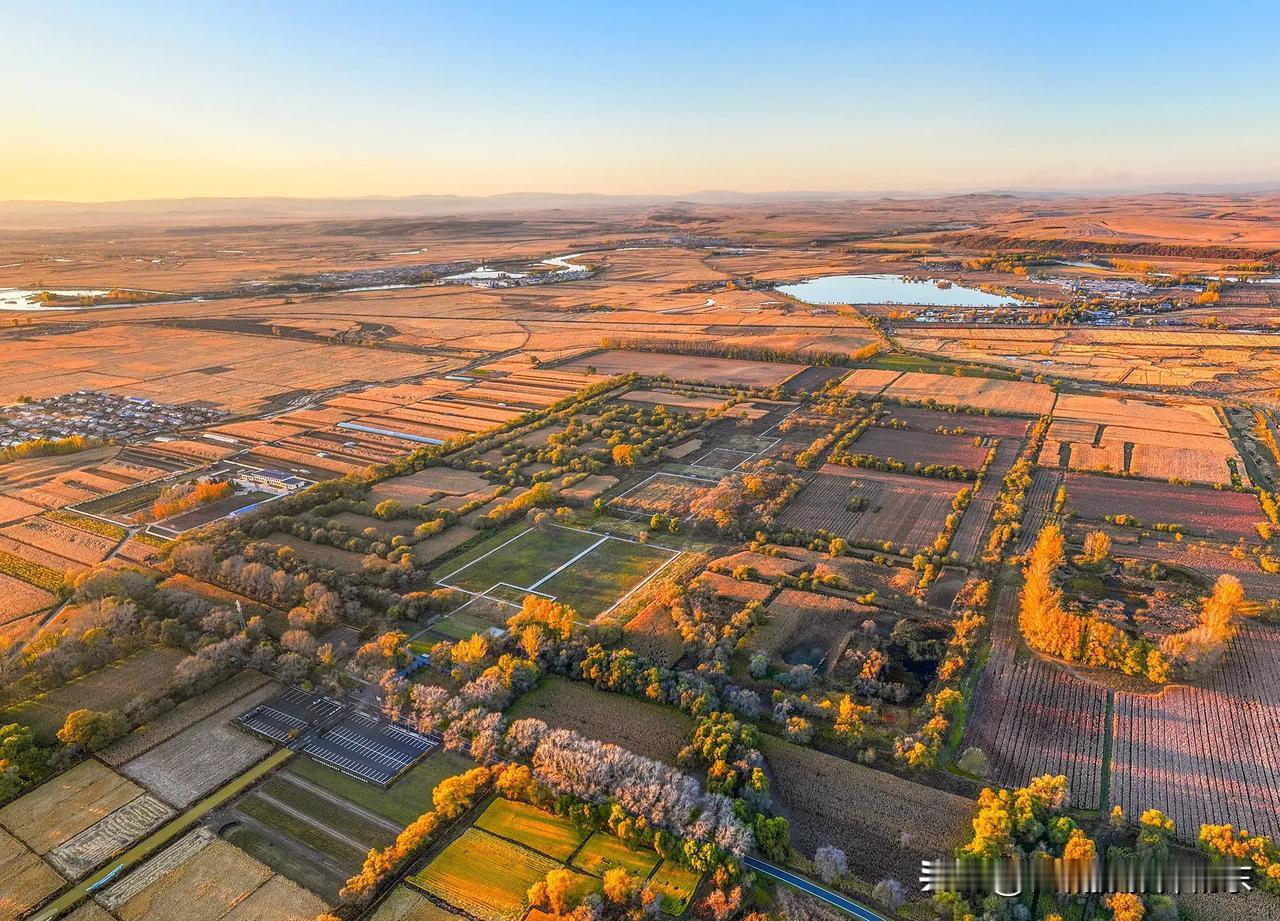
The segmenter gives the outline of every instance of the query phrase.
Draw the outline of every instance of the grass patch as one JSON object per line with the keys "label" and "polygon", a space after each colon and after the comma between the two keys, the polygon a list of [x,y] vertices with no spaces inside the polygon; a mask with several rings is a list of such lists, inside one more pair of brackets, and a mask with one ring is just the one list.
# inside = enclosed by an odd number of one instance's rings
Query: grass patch
{"label": "grass patch", "polygon": [[559,862],[474,828],[470,828],[453,841],[424,869],[410,878],[410,882],[472,916],[487,921],[515,921],[523,914],[529,888],[552,870],[562,866]]}
{"label": "grass patch", "polygon": [[307,757],[295,759],[289,770],[370,811],[406,826],[433,807],[432,792],[441,780],[464,772],[476,766],[471,760],[460,754],[437,750],[426,756],[385,790],[351,777]]}
{"label": "grass patch", "polygon": [[653,851],[632,849],[620,839],[603,832],[596,832],[576,855],[572,863],[573,867],[596,876],[602,876],[610,869],[621,868],[641,880],[646,879],[658,863],[659,857]]}
{"label": "grass patch", "polygon": [[364,843],[369,847],[384,846],[392,840],[393,836],[387,829],[372,822],[362,815],[311,792],[286,779],[277,777],[267,782],[262,789],[273,799],[313,818],[326,827],[341,829],[344,834]]}
{"label": "grass patch", "polygon": [[[477,633],[483,633],[496,625],[489,619],[472,614],[462,609],[433,623],[429,628],[430,632],[451,640],[465,640]],[[511,608],[511,615],[519,612],[517,608]],[[426,644],[426,648],[420,651],[428,652],[431,644]]]}
{"label": "grass patch", "polygon": [[365,853],[343,842],[331,837],[312,825],[285,812],[255,795],[251,795],[237,804],[236,809],[241,813],[257,820],[272,829],[344,864],[356,867],[362,862]]}
{"label": "grass patch", "polygon": [[331,901],[336,901],[338,891],[347,881],[312,861],[303,859],[256,829],[241,825],[228,831],[224,837],[227,841],[283,876],[316,894]]}
{"label": "grass patch", "polygon": [[671,554],[661,549],[619,540],[610,540],[593,550],[566,570],[539,586],[539,591],[556,596],[558,601],[569,604],[585,619],[599,615],[660,566],[671,558]]}
{"label": "grass patch", "polygon": [[650,887],[662,896],[662,910],[669,915],[678,916],[686,911],[702,877],[700,872],[686,868],[676,863],[664,860],[649,882]]}
{"label": "grass patch", "polygon": [[484,591],[500,581],[522,587],[529,587],[600,539],[598,535],[556,527],[547,527],[521,533],[513,539],[505,532],[492,541],[482,544],[464,558],[455,560],[432,573],[433,580],[478,592]]}
{"label": "grass patch", "polygon": [[503,799],[496,799],[475,822],[475,826],[486,831],[517,841],[541,853],[558,860],[567,860],[587,836],[569,820],[532,806]]}

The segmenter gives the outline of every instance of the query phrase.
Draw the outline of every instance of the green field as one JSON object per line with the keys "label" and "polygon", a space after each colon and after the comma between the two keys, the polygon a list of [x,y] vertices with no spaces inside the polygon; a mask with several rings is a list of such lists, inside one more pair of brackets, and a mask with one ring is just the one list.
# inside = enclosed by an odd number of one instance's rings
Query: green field
{"label": "green field", "polygon": [[612,539],[593,550],[566,570],[539,586],[539,591],[556,596],[557,600],[573,607],[584,620],[593,618],[606,610],[660,566],[671,558],[672,554],[659,548]]}
{"label": "green field", "polygon": [[524,533],[506,531],[457,560],[452,561],[432,574],[432,580],[477,592],[483,592],[500,581],[525,588],[530,586],[599,540],[599,535],[557,527],[548,528],[528,530]]}
{"label": "green field", "polygon": [[426,756],[385,790],[360,781],[306,757],[296,759],[289,769],[299,775],[370,811],[406,826],[433,808],[432,791],[441,780],[472,769],[475,765],[471,760],[460,754],[438,750]]}
{"label": "green field", "polygon": [[[338,892],[347,880],[321,866],[314,859],[305,859],[301,854],[285,848],[266,835],[242,823],[230,829],[224,835],[226,840],[260,862],[270,867],[278,873],[328,901],[337,901]],[[359,864],[354,864],[351,875],[359,868]]]}
{"label": "green field", "polygon": [[575,852],[586,836],[567,819],[526,804],[513,802],[505,799],[496,799],[475,822],[476,827],[519,842],[541,853],[558,860],[566,860]]}
{"label": "green field", "polygon": [[[459,610],[431,624],[430,633],[452,640],[465,640],[477,633],[482,633],[497,625],[488,619],[472,614],[465,610]],[[411,646],[415,652],[427,652],[435,641],[427,641],[425,636],[422,641],[415,641]],[[518,613],[518,609],[512,607],[511,614]],[[426,648],[420,648],[424,642]]]}
{"label": "green field", "polygon": [[515,921],[523,914],[529,888],[561,863],[477,829],[469,828],[449,845],[424,869],[409,879],[414,885],[483,921]]}
{"label": "green field", "polygon": [[319,828],[273,805],[255,794],[251,794],[236,805],[237,811],[260,822],[268,828],[279,832],[281,836],[294,839],[306,846],[343,864],[358,868],[366,853],[355,847],[327,834]]}
{"label": "green field", "polygon": [[341,802],[332,801],[292,782],[287,777],[278,776],[268,781],[261,787],[261,791],[280,803],[316,820],[322,826],[341,830],[344,835],[366,844],[366,850],[373,847],[384,847],[394,839],[395,833],[385,826],[370,820],[367,816],[344,806]]}
{"label": "green field", "polygon": [[679,916],[686,910],[701,878],[701,873],[681,866],[670,861],[664,861],[649,881],[649,886],[663,896],[662,910],[670,915]]}
{"label": "green field", "polygon": [[596,832],[575,856],[572,863],[574,868],[596,876],[603,876],[609,869],[622,868],[640,880],[646,879],[659,861],[657,854],[650,850],[634,850],[618,838],[603,832]]}

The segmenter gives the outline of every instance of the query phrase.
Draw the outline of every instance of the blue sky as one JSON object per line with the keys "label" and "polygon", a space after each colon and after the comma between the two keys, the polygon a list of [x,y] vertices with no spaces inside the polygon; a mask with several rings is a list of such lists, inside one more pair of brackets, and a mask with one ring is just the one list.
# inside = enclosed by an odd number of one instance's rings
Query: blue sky
{"label": "blue sky", "polygon": [[121,3],[0,1],[6,52],[0,59],[9,129],[0,145],[0,198],[102,199],[194,195],[490,194],[508,191],[687,192],[702,189],[962,190],[975,188],[1144,186],[1193,182],[1280,181],[1280,6],[1257,3],[517,3]]}

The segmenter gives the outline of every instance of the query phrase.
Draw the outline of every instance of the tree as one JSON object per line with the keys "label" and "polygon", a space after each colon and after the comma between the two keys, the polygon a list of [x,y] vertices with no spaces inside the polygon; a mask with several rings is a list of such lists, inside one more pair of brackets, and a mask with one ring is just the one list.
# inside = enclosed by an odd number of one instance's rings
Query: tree
{"label": "tree", "polygon": [[1107,559],[1111,548],[1111,538],[1105,531],[1093,531],[1086,535],[1083,545],[1082,561],[1088,564],[1097,564]]}
{"label": "tree", "polygon": [[626,444],[617,444],[612,449],[612,455],[613,465],[620,467],[634,467],[638,462],[640,455],[640,450],[638,446]]}
{"label": "tree", "polygon": [[870,707],[855,703],[850,695],[844,695],[839,702],[833,728],[836,735],[849,745],[857,744],[861,739],[865,731],[865,725],[864,718],[871,713]]}
{"label": "tree", "polygon": [[508,626],[514,633],[529,625],[539,625],[562,640],[571,640],[576,628],[578,616],[576,611],[568,605],[543,597],[530,594],[523,599],[521,611],[508,619]]}
{"label": "tree", "polygon": [[757,816],[754,825],[756,842],[759,849],[768,859],[784,864],[790,855],[789,824],[785,818],[781,817],[770,818],[762,814]]}
{"label": "tree", "polygon": [[894,879],[886,878],[877,882],[872,891],[872,897],[878,902],[891,910],[896,911],[906,900],[905,890],[901,883]]}
{"label": "tree", "polygon": [[1107,900],[1107,905],[1112,911],[1114,921],[1142,921],[1146,913],[1141,897],[1131,893],[1116,893]]}
{"label": "tree", "polygon": [[603,893],[606,899],[618,905],[625,905],[630,901],[637,890],[637,881],[625,868],[616,867],[606,871],[603,877]]}
{"label": "tree", "polygon": [[91,751],[96,751],[117,740],[127,730],[127,724],[123,716],[117,711],[98,711],[90,709],[79,709],[68,714],[63,725],[57,732],[57,738],[67,745],[83,747]]}
{"label": "tree", "polygon": [[399,502],[393,499],[387,499],[380,502],[374,507],[374,516],[383,520],[390,520],[401,516],[404,510],[403,505]]}
{"label": "tree", "polygon": [[814,858],[814,866],[819,876],[825,884],[830,885],[838,878],[848,872],[848,858],[840,848],[828,845],[817,849]]}

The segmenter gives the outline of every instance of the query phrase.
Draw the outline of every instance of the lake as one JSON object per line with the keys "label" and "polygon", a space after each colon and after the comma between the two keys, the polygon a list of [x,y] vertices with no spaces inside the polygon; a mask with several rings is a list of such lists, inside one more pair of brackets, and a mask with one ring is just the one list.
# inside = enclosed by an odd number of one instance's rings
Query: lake
{"label": "lake", "polygon": [[[35,299],[42,289],[0,288],[0,309],[9,310],[43,311],[52,310],[85,309],[74,305],[64,305],[42,304]],[[107,294],[106,290],[57,290],[50,293],[62,297],[100,296]],[[99,306],[117,306],[112,303]]]}
{"label": "lake", "polygon": [[941,288],[932,280],[915,281],[896,274],[864,274],[823,276],[795,284],[780,286],[775,290],[810,304],[893,304],[950,307],[986,307],[991,308],[1026,303],[1016,299],[954,284]]}

